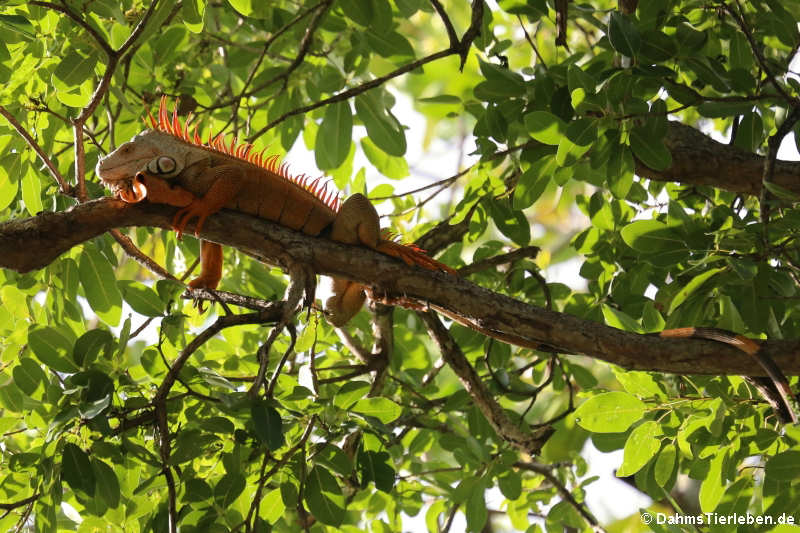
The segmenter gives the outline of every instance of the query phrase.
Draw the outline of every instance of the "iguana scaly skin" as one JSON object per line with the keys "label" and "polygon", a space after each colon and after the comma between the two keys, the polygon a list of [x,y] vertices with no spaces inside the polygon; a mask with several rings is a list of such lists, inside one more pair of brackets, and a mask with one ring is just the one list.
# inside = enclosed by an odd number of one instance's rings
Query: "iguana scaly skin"
{"label": "iguana scaly skin", "polygon": [[[354,194],[342,203],[320,178],[312,180],[305,175],[291,176],[275,155],[267,157],[252,150],[252,145],[225,144],[221,135],[202,142],[195,131],[190,135],[187,121],[182,125],[177,116],[177,105],[170,118],[166,106],[166,99],[162,97],[158,118],[149,117],[152,128],[143,131],[97,162],[96,174],[116,196],[132,204],[144,200],[180,207],[173,220],[173,227],[180,235],[191,220],[197,218],[195,233],[199,233],[207,217],[224,208],[256,216],[314,236],[325,234],[333,240],[344,243],[364,245],[413,265],[453,273],[453,269],[428,257],[417,246],[400,244],[382,237],[376,210],[362,194]],[[365,298],[364,286],[351,281],[333,278],[333,295],[326,302],[326,311],[329,321],[337,326],[345,323],[360,310]],[[201,274],[188,284],[194,288],[215,289],[221,278],[222,254],[220,245],[204,240],[201,245]]]}

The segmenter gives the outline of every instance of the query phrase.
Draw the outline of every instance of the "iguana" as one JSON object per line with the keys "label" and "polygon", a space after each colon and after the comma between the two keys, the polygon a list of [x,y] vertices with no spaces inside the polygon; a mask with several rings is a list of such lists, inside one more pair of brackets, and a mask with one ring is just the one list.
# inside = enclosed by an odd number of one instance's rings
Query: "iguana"
{"label": "iguana", "polygon": [[[257,153],[250,144],[225,143],[222,135],[212,136],[203,144],[195,128],[193,133],[189,132],[189,118],[182,125],[175,105],[171,118],[167,109],[166,97],[162,97],[157,119],[149,114],[150,128],[144,130],[98,161],[95,171],[104,184],[119,198],[132,204],[144,200],[180,207],[173,220],[173,227],[180,236],[188,223],[196,217],[195,234],[200,232],[207,217],[224,208],[256,216],[314,236],[323,235],[342,243],[364,245],[410,264],[433,270],[455,273],[453,269],[429,257],[417,246],[400,244],[382,235],[376,210],[363,194],[354,194],[342,203],[321,178],[311,179],[307,175],[293,176],[276,155],[264,157],[264,151]],[[331,297],[325,303],[327,319],[336,326],[344,324],[360,310],[366,296],[363,285],[334,277]],[[188,284],[193,288],[215,289],[222,277],[222,248],[217,242],[201,241],[201,274]]]}

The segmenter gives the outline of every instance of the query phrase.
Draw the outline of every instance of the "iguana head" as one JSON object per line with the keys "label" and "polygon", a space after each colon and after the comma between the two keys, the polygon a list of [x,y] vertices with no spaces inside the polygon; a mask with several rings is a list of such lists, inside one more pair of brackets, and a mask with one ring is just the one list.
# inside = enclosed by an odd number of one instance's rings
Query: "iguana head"
{"label": "iguana head", "polygon": [[164,178],[174,177],[184,169],[190,156],[189,152],[192,147],[167,133],[151,129],[146,129],[121,145],[114,151],[99,159],[96,166],[96,173],[107,187],[117,196],[129,202],[137,202],[144,199],[146,191],[137,184],[135,177],[138,172],[146,172]]}

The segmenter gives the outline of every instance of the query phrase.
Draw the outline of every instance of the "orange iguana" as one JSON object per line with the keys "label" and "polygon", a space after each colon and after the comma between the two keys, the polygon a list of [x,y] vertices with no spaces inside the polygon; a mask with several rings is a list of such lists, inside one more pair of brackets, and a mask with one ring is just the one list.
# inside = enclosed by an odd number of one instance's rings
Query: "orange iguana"
{"label": "orange iguana", "polygon": [[[255,153],[251,144],[236,145],[234,139],[226,146],[220,134],[203,144],[196,131],[190,135],[187,121],[182,125],[177,116],[177,105],[170,118],[166,106],[166,98],[162,97],[157,119],[150,115],[151,129],[146,129],[97,162],[96,173],[108,188],[122,200],[133,203],[145,200],[181,207],[173,219],[173,226],[180,236],[187,224],[196,217],[196,233],[200,232],[207,217],[224,207],[275,222],[313,236],[325,234],[337,242],[365,245],[380,252],[428,269],[454,273],[453,269],[427,256],[416,246],[400,244],[382,237],[377,212],[364,195],[354,194],[342,203],[337,194],[327,191],[327,183],[320,185],[321,178],[311,180],[307,175],[292,176],[276,156],[263,157],[263,152]],[[333,294],[324,305],[329,321],[337,326],[345,323],[359,311],[365,299],[364,287],[353,281],[333,278]],[[201,241],[201,275],[190,282],[189,287],[215,289],[221,279],[222,253],[220,244]]]}

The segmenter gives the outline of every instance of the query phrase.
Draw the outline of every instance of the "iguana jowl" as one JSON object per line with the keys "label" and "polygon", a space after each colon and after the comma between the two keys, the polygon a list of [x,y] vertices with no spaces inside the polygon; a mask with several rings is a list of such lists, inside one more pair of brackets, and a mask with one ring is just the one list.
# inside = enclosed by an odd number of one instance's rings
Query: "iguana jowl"
{"label": "iguana jowl", "polygon": [[[175,110],[170,118],[166,106],[166,99],[162,97],[157,120],[150,115],[151,129],[146,129],[97,162],[96,172],[106,186],[119,198],[132,203],[144,200],[181,207],[173,219],[173,227],[180,234],[192,219],[197,219],[196,232],[200,231],[206,218],[221,209],[226,208],[267,219],[314,236],[327,232],[331,239],[343,243],[364,245],[413,265],[453,273],[453,269],[428,257],[416,246],[400,244],[382,237],[376,210],[363,194],[354,194],[342,203],[337,194],[327,191],[327,185],[303,175],[296,177],[289,174],[285,164],[280,164],[277,156],[266,157],[252,150],[252,145],[225,144],[221,135],[210,137],[205,145],[195,132],[190,134],[187,121],[182,125]],[[348,280],[334,278],[332,295],[325,305],[329,322],[341,326],[360,310],[365,298],[364,286]],[[219,244],[203,241],[201,245],[201,274],[188,284],[194,288],[216,288],[221,278],[222,250]]]}

